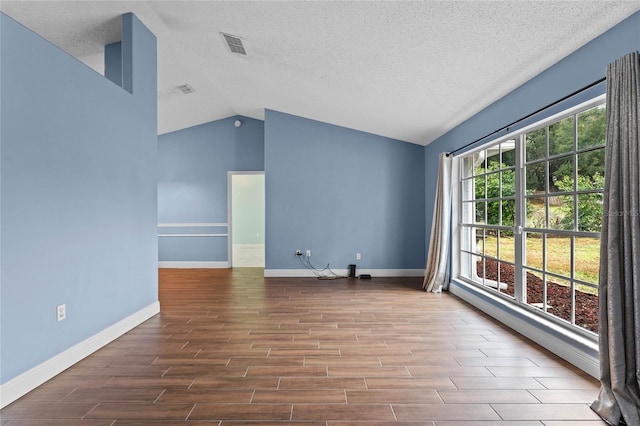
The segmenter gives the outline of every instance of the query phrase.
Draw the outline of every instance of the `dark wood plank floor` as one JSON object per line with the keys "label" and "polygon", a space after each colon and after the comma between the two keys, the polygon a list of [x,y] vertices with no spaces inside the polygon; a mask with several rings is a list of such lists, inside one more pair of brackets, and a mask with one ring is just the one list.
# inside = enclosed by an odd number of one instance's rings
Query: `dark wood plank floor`
{"label": "dark wood plank floor", "polygon": [[420,280],[375,278],[371,281],[262,278],[262,269],[211,270],[160,270],[160,274],[161,313],[2,410],[0,416],[1,425],[124,425],[143,424],[166,425],[275,425],[284,424],[316,425],[559,426],[604,425],[588,407],[597,395],[598,382],[450,295],[419,292]]}

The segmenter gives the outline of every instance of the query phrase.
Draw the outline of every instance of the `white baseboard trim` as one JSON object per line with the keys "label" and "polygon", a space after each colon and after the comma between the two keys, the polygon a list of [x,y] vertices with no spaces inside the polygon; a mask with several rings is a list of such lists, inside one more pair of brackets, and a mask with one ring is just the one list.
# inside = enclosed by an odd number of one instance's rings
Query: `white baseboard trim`
{"label": "white baseboard trim", "polygon": [[[423,269],[356,269],[356,275],[367,274],[371,275],[374,279],[377,277],[417,277],[424,276],[425,270]],[[307,269],[265,269],[264,274],[265,277],[316,277],[316,275],[311,271]],[[332,269],[338,275],[347,276],[349,272],[348,269]]]}
{"label": "white baseboard trim", "polygon": [[26,394],[86,357],[119,337],[153,316],[160,312],[160,302],[155,302],[92,336],[12,379],[0,386],[0,408],[4,407]]}
{"label": "white baseboard trim", "polygon": [[598,343],[576,333],[572,333],[554,322],[543,318],[508,302],[492,298],[488,301],[488,295],[484,295],[482,291],[471,286],[452,281],[450,288],[451,293],[474,306],[521,334],[567,361],[593,377],[597,379],[600,375],[599,368]]}
{"label": "white baseboard trim", "polygon": [[223,269],[231,267],[229,261],[219,261],[221,262],[213,261],[158,261],[158,268],[210,268]]}

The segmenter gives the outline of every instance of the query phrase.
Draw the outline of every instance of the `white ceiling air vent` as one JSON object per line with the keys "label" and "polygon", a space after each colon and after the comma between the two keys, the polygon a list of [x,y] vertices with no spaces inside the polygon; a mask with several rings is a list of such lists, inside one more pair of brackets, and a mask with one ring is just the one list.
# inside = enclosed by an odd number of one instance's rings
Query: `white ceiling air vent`
{"label": "white ceiling air vent", "polygon": [[181,91],[184,94],[189,94],[195,92],[195,89],[191,86],[188,84],[184,84],[177,86],[177,89]]}
{"label": "white ceiling air vent", "polygon": [[239,37],[230,35],[229,34],[221,33],[224,38],[226,43],[228,47],[231,52],[247,56],[247,53],[242,41]]}

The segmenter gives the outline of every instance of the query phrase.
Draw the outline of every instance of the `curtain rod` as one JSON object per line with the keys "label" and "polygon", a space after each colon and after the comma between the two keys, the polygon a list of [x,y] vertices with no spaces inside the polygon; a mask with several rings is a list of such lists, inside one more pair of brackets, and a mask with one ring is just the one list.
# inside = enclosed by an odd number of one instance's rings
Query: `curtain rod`
{"label": "curtain rod", "polygon": [[595,86],[607,80],[605,76],[591,83],[545,106],[502,127],[488,134],[469,143],[448,153],[447,156],[453,155],[458,152],[467,148],[479,142],[504,130],[509,130],[510,127],[523,121],[535,115],[560,103]]}

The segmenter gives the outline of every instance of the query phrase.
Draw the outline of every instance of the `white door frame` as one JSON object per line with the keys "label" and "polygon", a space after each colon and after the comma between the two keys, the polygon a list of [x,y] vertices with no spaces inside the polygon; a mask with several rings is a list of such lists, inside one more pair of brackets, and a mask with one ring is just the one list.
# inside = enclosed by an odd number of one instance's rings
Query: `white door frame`
{"label": "white door frame", "polygon": [[233,246],[232,223],[232,214],[233,210],[232,201],[232,175],[265,175],[265,171],[228,171],[227,174],[227,223],[228,245],[228,258],[229,268],[233,268]]}

